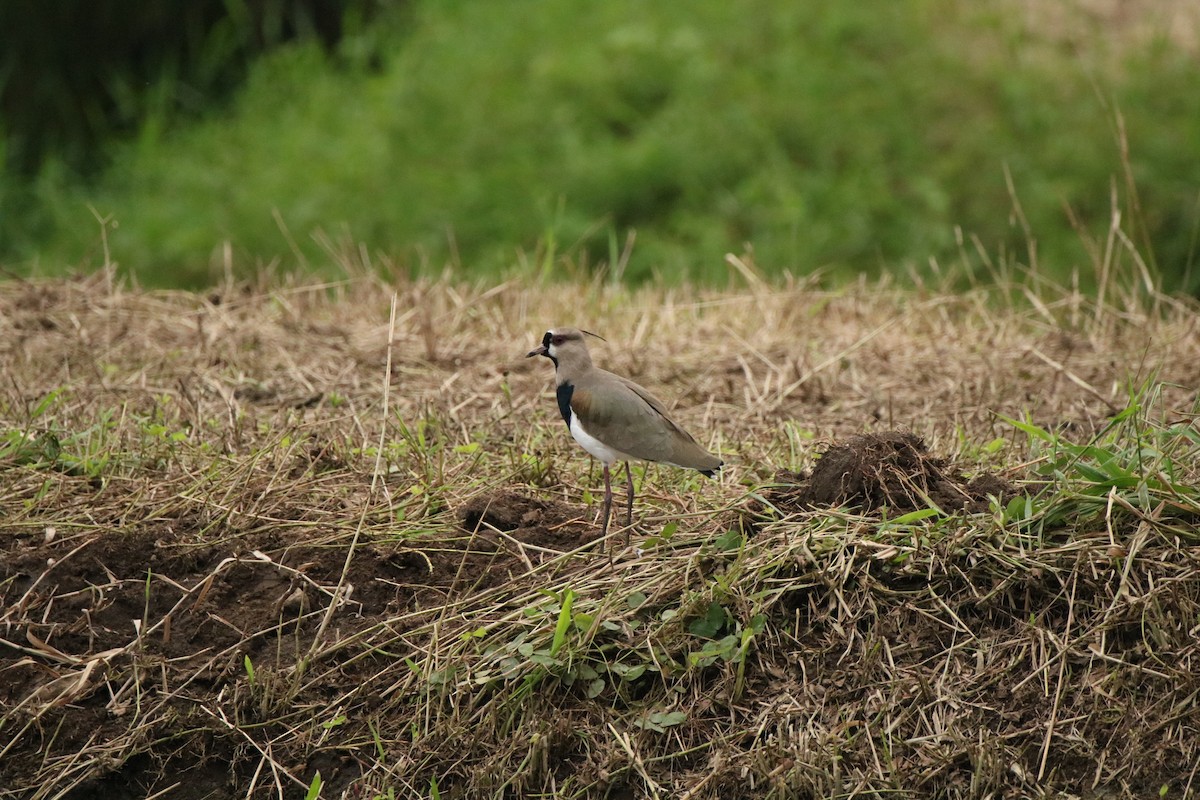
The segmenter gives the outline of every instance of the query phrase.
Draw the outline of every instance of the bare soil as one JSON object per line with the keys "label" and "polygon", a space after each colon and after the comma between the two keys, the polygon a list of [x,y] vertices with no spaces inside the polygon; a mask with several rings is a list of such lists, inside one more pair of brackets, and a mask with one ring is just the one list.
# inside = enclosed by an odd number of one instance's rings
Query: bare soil
{"label": "bare soil", "polygon": [[[41,535],[5,537],[0,582],[10,617],[26,616],[25,641],[17,641],[27,656],[5,647],[0,699],[6,708],[37,707],[32,726],[5,756],[0,773],[6,786],[30,785],[45,757],[66,755],[88,744],[126,737],[139,703],[136,687],[114,686],[112,661],[133,651],[144,668],[186,677],[157,710],[163,720],[138,734],[153,745],[128,759],[114,752],[114,769],[83,781],[64,796],[71,798],[141,797],[170,788],[171,798],[241,797],[254,763],[237,737],[214,736],[201,699],[221,694],[245,679],[245,659],[265,670],[275,663],[290,664],[303,655],[297,644],[313,639],[320,622],[308,609],[327,603],[341,576],[343,553],[266,531],[211,543],[198,539],[194,530],[165,528],[152,532],[101,532],[69,540]],[[401,616],[412,628],[437,617],[447,605],[521,577],[551,551],[573,549],[596,533],[581,510],[507,490],[473,500],[461,508],[462,532],[428,541],[368,543],[357,548],[348,569],[336,636],[345,640]],[[333,788],[350,783],[360,770],[352,759],[333,759],[318,750],[290,767],[308,775],[319,769]],[[342,668],[341,680],[368,679],[378,667],[368,662]],[[143,621],[161,621],[157,628],[139,636],[137,626]],[[252,706],[246,697],[234,704]]]}

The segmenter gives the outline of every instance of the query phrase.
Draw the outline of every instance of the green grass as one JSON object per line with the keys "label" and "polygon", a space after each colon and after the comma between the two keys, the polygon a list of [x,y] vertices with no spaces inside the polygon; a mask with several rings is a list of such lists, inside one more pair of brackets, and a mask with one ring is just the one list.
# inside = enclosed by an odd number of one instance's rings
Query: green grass
{"label": "green grass", "polygon": [[[439,272],[447,263],[461,273],[497,277],[524,263],[548,272],[608,270],[630,279],[725,281],[724,253],[753,248],[754,261],[769,273],[821,271],[836,280],[874,272],[927,271],[931,259],[987,281],[1038,269],[1066,283],[1075,269],[1088,284],[1110,228],[1112,186],[1137,246],[1166,287],[1196,291],[1197,194],[1190,168],[1200,156],[1200,103],[1192,58],[1174,47],[1147,42],[1103,44],[1116,33],[1075,20],[1089,45],[1064,53],[1053,31],[1028,32],[1003,14],[982,14],[945,0],[827,6],[763,0],[738,6],[706,1],[679,8],[627,1],[580,6],[563,0],[528,0],[516,6],[488,3],[416,3],[401,19],[356,33],[330,58],[315,45],[284,48],[259,61],[232,107],[185,127],[152,118],[136,141],[115,148],[112,168],[88,187],[50,166],[30,186],[8,185],[2,192],[4,261],[48,274],[104,262],[94,211],[115,221],[108,233],[113,259],[153,285],[206,285],[229,267],[248,274],[264,264],[328,274],[337,250],[361,246],[371,263],[389,270]],[[1129,154],[1122,156],[1118,119],[1124,120]]]}
{"label": "green grass", "polygon": [[[1004,521],[1035,533],[1040,539],[1048,532],[1067,528],[1081,535],[1101,528],[1111,532],[1152,521],[1154,533],[1192,543],[1200,542],[1200,533],[1194,525],[1200,516],[1200,489],[1193,482],[1193,466],[1200,462],[1200,431],[1187,419],[1165,424],[1148,421],[1144,414],[1159,406],[1156,396],[1162,387],[1152,384],[1131,395],[1129,404],[1112,415],[1106,427],[1086,442],[1078,443],[1026,421],[1003,418],[1029,437],[1036,472],[1045,482],[1041,492],[1035,496],[1014,499],[1004,511]],[[1128,548],[1114,539],[1113,546],[1123,552]]]}

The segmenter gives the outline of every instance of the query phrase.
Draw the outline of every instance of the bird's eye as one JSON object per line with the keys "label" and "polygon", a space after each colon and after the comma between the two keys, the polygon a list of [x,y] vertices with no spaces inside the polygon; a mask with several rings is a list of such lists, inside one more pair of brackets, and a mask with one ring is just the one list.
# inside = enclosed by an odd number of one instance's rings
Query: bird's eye
{"label": "bird's eye", "polygon": [[552,338],[552,344],[559,346],[565,343],[567,337],[563,335],[554,335]]}

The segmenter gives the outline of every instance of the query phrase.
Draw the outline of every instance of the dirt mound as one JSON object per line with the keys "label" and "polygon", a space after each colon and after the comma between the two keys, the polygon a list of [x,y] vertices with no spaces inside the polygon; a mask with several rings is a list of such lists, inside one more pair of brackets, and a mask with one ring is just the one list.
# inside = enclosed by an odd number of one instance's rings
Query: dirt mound
{"label": "dirt mound", "polygon": [[947,511],[983,512],[988,508],[989,496],[997,496],[1003,500],[1017,493],[1017,489],[999,476],[987,472],[969,480],[951,463],[930,453],[922,439],[909,432],[890,431],[857,435],[827,447],[809,475],[783,471],[776,474],[777,487],[766,495],[772,504],[784,511],[847,507],[868,512],[886,507],[899,514],[934,507]]}
{"label": "dirt mound", "polygon": [[558,503],[528,496],[516,491],[502,490],[491,494],[478,496],[467,503],[460,509],[462,528],[468,532],[475,532],[490,528],[504,532],[521,531],[524,537],[557,539],[552,532],[572,528],[572,536],[580,532],[573,529],[573,524],[582,522],[581,514]]}

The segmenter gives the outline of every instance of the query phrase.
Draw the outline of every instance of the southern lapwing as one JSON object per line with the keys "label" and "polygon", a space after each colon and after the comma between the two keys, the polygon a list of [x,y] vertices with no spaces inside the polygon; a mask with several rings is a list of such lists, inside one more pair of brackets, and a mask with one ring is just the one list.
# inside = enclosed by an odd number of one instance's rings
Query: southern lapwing
{"label": "southern lapwing", "polygon": [[593,365],[584,338],[586,332],[572,328],[554,328],[545,332],[541,345],[528,353],[526,357],[545,356],[553,362],[556,370],[558,407],[575,440],[603,464],[605,495],[602,513],[602,540],[607,534],[612,502],[610,466],[617,461],[624,461],[627,475],[626,538],[631,525],[634,491],[629,461],[637,460],[662,463],[700,471],[711,478],[723,465],[723,460],[709,453],[669,417],[663,404],[638,384]]}

